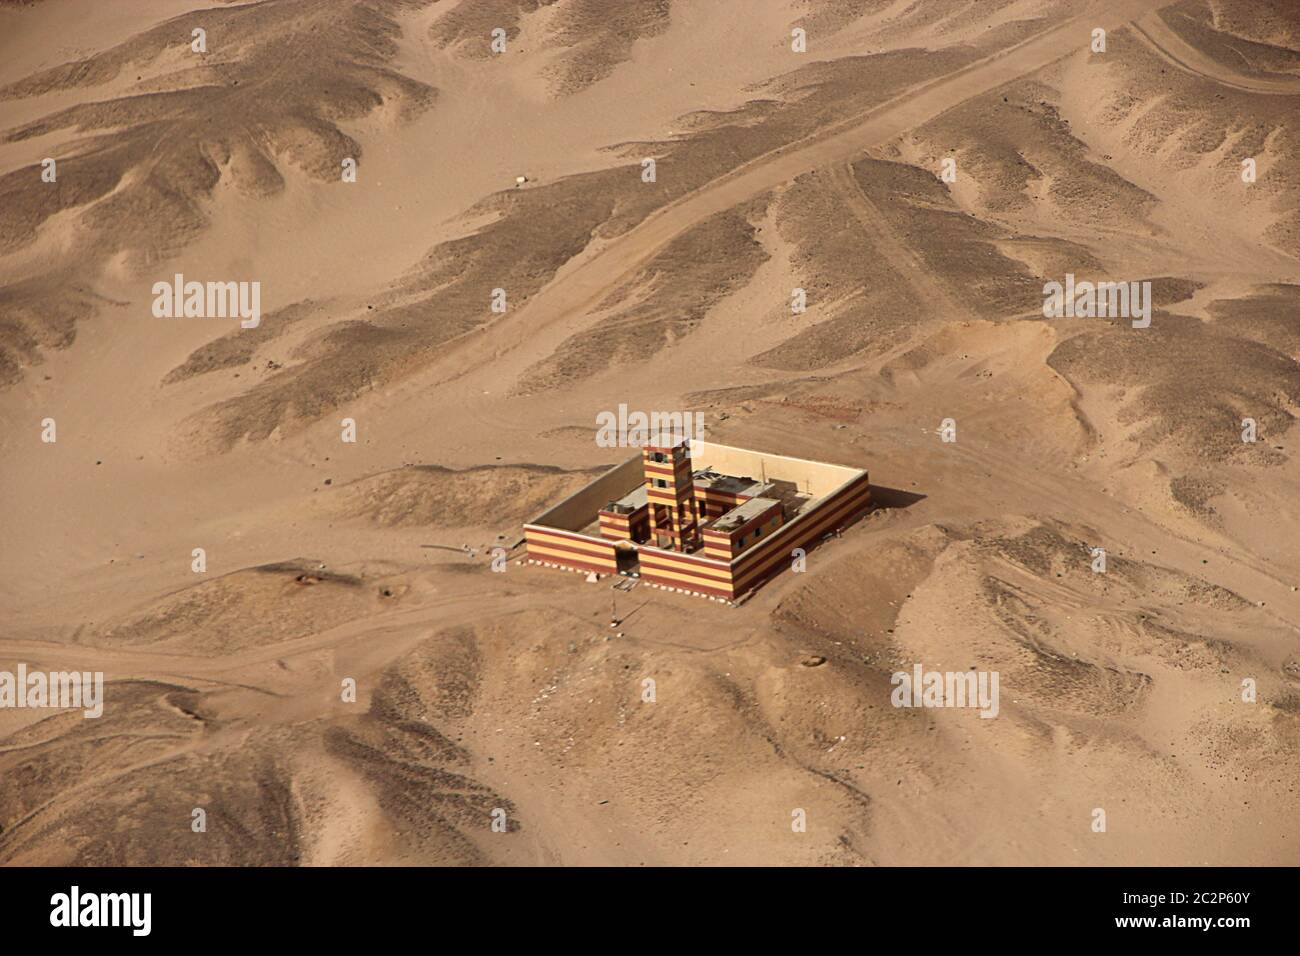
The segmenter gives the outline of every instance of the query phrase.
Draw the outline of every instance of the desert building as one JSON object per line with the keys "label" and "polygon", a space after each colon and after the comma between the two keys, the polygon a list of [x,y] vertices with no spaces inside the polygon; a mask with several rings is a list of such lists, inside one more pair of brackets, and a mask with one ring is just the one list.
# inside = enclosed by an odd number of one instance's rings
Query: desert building
{"label": "desert building", "polygon": [[635,576],[654,585],[732,601],[790,566],[798,548],[805,552],[821,539],[852,522],[872,505],[866,470],[765,453],[692,439],[669,445],[651,445],[524,525],[529,563],[580,571]]}

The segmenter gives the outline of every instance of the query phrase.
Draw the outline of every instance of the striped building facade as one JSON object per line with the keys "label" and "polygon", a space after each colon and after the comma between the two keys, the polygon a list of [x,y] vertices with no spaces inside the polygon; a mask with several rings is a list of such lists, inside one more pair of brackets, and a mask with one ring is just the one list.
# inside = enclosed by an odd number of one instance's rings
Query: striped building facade
{"label": "striped building facade", "polygon": [[672,446],[647,446],[642,453],[649,517],[651,541],[661,542],[666,536],[671,550],[684,552],[696,549],[699,541],[699,525],[694,492],[689,446],[685,441]]}
{"label": "striped building facade", "polygon": [[612,574],[618,571],[615,542],[551,528],[525,526],[525,537],[529,556],[543,563],[578,570]]}
{"label": "striped building facade", "polygon": [[[732,601],[791,566],[797,551],[807,552],[828,536],[857,519],[872,506],[867,471],[767,454],[694,440],[672,448],[647,448],[523,527],[530,561],[545,565],[604,574],[634,570],[649,584]],[[764,497],[762,491],[782,484],[793,490],[801,506],[788,517],[784,501]],[[707,461],[712,467],[700,472],[700,484],[695,484],[692,462]]]}

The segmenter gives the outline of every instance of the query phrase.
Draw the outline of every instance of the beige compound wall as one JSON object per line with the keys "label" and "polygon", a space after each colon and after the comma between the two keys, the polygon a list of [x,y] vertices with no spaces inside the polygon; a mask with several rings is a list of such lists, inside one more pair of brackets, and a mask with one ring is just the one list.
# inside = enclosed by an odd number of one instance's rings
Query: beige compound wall
{"label": "beige compound wall", "polygon": [[530,520],[527,524],[574,531],[579,531],[597,520],[599,510],[612,500],[619,498],[643,482],[642,457],[639,452],[635,457],[613,468],[556,505]]}
{"label": "beige compound wall", "polygon": [[798,490],[820,498],[834,491],[862,473],[859,469],[754,451],[697,440],[691,440],[691,459],[692,469],[711,467],[721,473],[736,476],[749,476],[758,480],[783,480],[795,483]]}

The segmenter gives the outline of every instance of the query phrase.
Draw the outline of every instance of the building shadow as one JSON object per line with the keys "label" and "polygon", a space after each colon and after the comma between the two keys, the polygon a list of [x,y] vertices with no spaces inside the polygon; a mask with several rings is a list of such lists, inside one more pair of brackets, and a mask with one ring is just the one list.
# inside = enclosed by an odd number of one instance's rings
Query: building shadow
{"label": "building shadow", "polygon": [[[845,532],[861,523],[877,510],[905,509],[927,497],[923,494],[872,484],[870,488],[872,498],[870,506],[859,511],[852,515],[839,527],[824,534],[819,538],[803,546],[804,554],[811,554],[828,541],[842,537]],[[755,588],[759,589],[773,578],[767,578]]]}
{"label": "building shadow", "polygon": [[872,484],[870,488],[874,508],[889,509],[905,509],[927,497],[923,494]]}

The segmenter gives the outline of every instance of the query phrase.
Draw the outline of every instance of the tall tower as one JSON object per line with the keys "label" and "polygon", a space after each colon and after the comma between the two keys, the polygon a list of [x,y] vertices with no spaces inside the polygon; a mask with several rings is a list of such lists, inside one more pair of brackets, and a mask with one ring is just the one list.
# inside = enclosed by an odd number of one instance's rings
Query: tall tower
{"label": "tall tower", "polygon": [[649,508],[650,530],[651,538],[657,543],[661,534],[671,538],[670,548],[679,551],[694,550],[699,544],[699,524],[693,490],[693,483],[688,441],[684,440],[671,446],[650,445],[643,448],[643,464]]}

